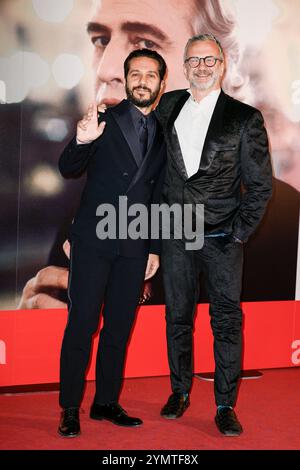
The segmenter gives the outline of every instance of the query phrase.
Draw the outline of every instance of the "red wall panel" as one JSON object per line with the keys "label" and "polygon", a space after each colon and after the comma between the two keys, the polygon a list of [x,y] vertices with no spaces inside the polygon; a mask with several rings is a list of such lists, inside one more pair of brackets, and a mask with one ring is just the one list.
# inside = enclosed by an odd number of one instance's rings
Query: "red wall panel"
{"label": "red wall panel", "polygon": [[[6,386],[47,383],[55,383],[59,381],[59,359],[61,342],[67,318],[67,312],[63,310],[26,310],[16,311],[0,312],[0,386]],[[284,302],[259,302],[243,304],[244,318],[243,334],[244,338],[243,369],[288,367],[300,365],[300,302],[288,301]],[[129,346],[125,372],[125,377],[154,376],[165,375],[169,373],[166,347],[164,306],[143,306],[139,310]],[[213,353],[213,342],[207,305],[199,305],[195,321],[194,344],[195,372],[210,372],[214,370]],[[98,336],[94,340],[93,353],[87,378],[93,380]]]}

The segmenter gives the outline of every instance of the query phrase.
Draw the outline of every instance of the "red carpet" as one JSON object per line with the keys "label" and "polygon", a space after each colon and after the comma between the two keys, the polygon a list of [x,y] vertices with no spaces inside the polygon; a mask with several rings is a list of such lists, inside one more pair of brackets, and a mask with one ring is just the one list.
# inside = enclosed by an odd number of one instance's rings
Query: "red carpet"
{"label": "red carpet", "polygon": [[89,419],[89,407],[93,399],[94,382],[88,383],[82,407],[81,420],[82,433],[80,437],[66,440],[57,435],[57,429],[59,417],[58,392],[50,392],[7,395],[0,395],[0,449],[68,450],[93,449],[98,450],[102,449],[123,450],[137,449],[156,450],[174,450],[178,449],[191,450],[284,449],[300,449],[300,428],[299,424],[300,412],[300,368],[263,371],[262,379],[242,380],[236,410],[244,429],[244,434],[239,437],[226,437],[220,434],[214,424],[215,409],[213,395],[213,383],[195,379],[191,397],[191,405],[182,418],[169,421],[160,417],[159,412],[162,405],[166,400],[170,392],[168,377],[131,379],[125,381],[120,402],[132,415],[140,417],[145,421],[141,428],[129,429],[120,428],[108,422],[97,422]]}

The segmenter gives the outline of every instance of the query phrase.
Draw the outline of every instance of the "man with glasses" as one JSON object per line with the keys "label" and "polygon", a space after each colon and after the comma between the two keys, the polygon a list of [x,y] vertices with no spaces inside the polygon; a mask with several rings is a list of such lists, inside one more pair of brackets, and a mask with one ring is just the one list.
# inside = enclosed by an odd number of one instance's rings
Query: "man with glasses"
{"label": "man with glasses", "polygon": [[167,175],[163,191],[164,202],[168,204],[204,204],[204,244],[201,250],[187,250],[184,239],[163,240],[162,265],[165,288],[168,354],[171,377],[172,393],[160,414],[167,419],[178,419],[190,405],[189,396],[192,383],[192,342],[194,314],[199,293],[199,273],[204,272],[210,305],[211,324],[214,336],[214,350],[215,366],[214,387],[217,410],[215,421],[220,432],[228,436],[236,436],[242,433],[242,427],[233,409],[236,399],[241,363],[241,335],[242,315],[240,300],[243,260],[243,245],[259,224],[272,192],[272,176],[267,137],[261,113],[256,109],[232,98],[222,91],[221,84],[225,67],[223,50],[219,41],[212,34],[204,34],[190,38],[184,52],[184,73],[190,85],[189,90],[178,90],[164,94],[158,108],[159,117],[164,127],[168,150],[168,162]]}

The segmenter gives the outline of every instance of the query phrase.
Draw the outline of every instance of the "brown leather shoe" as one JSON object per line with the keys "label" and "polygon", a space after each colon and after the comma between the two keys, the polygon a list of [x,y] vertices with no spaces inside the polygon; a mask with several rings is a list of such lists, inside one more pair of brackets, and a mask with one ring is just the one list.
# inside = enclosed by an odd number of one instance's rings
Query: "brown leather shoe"
{"label": "brown leather shoe", "polygon": [[79,408],[71,407],[70,408],[66,408],[62,411],[62,415],[58,431],[59,434],[64,437],[69,437],[69,438],[78,436],[81,433],[80,428],[79,412]]}
{"label": "brown leather shoe", "polygon": [[184,394],[178,393],[174,393],[170,395],[170,396],[167,403],[166,403],[162,409],[160,415],[167,419],[175,419],[181,417],[185,411],[189,406],[190,405],[189,396],[185,397]]}
{"label": "brown leather shoe", "polygon": [[236,436],[240,435],[243,431],[242,427],[235,413],[230,407],[225,407],[220,409],[217,413],[215,417],[215,421],[218,428],[221,433],[227,436]]}

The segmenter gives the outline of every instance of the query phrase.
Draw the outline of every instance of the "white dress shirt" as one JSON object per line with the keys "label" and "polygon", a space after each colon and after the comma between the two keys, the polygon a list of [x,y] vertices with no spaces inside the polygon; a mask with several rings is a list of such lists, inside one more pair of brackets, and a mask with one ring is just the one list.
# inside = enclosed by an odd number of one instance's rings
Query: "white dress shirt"
{"label": "white dress shirt", "polygon": [[191,95],[182,108],[175,122],[175,127],[178,137],[188,177],[190,177],[198,171],[202,152],[206,136],[213,112],[221,90],[219,89],[213,91],[204,98],[198,104],[194,99],[190,90],[187,90]]}

